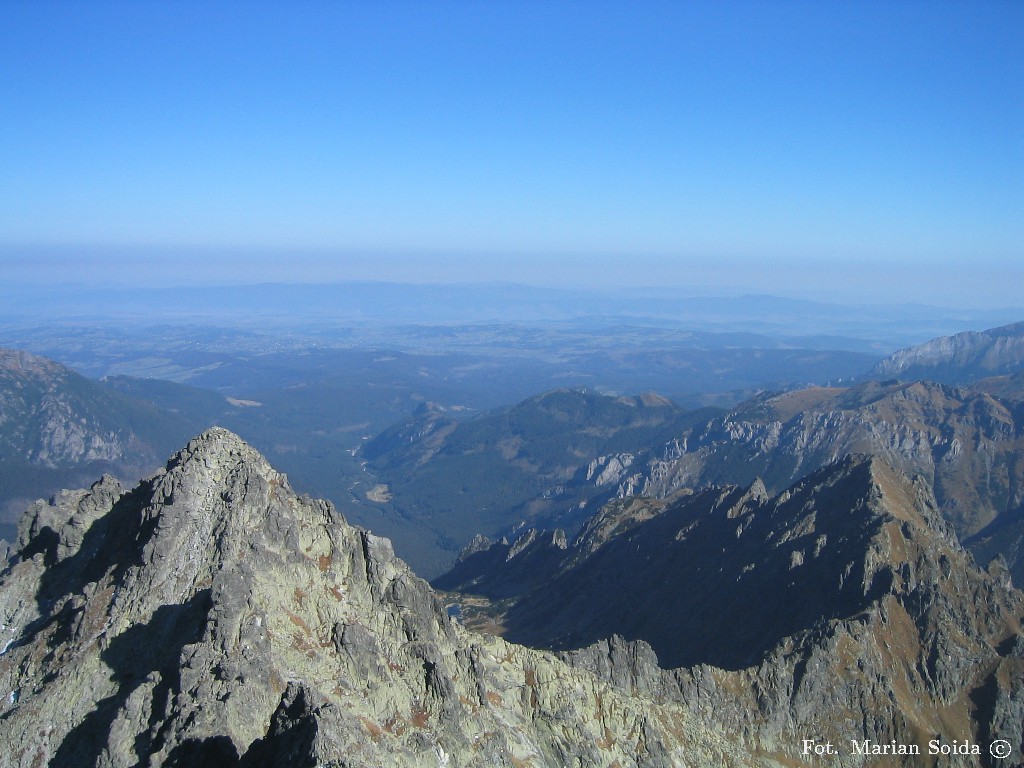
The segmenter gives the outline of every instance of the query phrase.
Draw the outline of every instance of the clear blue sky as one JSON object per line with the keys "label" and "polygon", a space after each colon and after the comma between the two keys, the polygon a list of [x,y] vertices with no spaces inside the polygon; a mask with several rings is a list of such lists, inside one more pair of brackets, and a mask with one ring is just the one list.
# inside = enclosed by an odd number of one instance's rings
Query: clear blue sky
{"label": "clear blue sky", "polygon": [[[731,275],[796,292],[886,282],[891,293],[921,300],[962,291],[972,304],[1008,303],[1024,286],[1024,3],[1020,2],[475,2],[6,2],[0,12],[0,269],[17,279],[62,265],[61,276],[117,280],[168,272],[168,258],[187,268],[178,279],[328,279],[375,276],[391,279],[514,279],[587,284],[725,284]],[[910,295],[921,273],[936,292]]]}

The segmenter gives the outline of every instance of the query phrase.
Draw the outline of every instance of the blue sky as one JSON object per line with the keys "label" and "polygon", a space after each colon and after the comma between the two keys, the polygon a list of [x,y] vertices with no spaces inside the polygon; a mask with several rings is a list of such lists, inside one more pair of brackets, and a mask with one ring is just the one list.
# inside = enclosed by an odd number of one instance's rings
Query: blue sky
{"label": "blue sky", "polygon": [[1024,2],[797,2],[583,3],[497,2],[361,3],[15,2],[4,3],[0,28],[0,267],[10,278],[124,280],[160,275],[171,280],[402,278],[413,280],[514,279],[532,283],[726,285],[731,280],[791,293],[848,292],[863,297],[884,281],[887,298],[1011,303],[1024,279]]}

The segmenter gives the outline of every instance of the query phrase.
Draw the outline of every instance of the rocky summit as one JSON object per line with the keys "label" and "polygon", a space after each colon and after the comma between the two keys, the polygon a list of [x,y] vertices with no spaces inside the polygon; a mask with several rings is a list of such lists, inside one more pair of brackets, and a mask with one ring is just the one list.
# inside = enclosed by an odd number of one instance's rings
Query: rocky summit
{"label": "rocky summit", "polygon": [[466,630],[449,617],[431,589],[395,557],[388,541],[350,526],[329,503],[298,496],[256,451],[225,429],[211,429],[189,443],[161,472],[128,491],[111,478],[32,506],[22,521],[12,561],[0,576],[0,736],[5,766],[532,766],[719,766],[792,765],[793,744],[777,750],[744,743],[694,701],[661,697],[657,685],[624,685],[598,664],[608,650],[577,664]]}

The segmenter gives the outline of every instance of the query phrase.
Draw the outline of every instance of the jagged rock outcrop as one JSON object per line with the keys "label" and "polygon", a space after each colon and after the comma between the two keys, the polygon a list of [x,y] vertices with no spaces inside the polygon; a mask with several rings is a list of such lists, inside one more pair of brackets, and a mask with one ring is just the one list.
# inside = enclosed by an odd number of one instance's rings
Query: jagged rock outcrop
{"label": "jagged rock outcrop", "polygon": [[683,704],[632,695],[590,672],[497,638],[472,635],[449,618],[429,588],[395,557],[388,541],[349,526],[330,504],[298,496],[258,453],[231,433],[214,428],[189,443],[160,473],[127,492],[105,478],[86,491],[68,493],[33,508],[22,526],[13,564],[0,575],[0,738],[9,766],[265,765],[399,766],[723,766],[776,765],[770,751],[754,754]]}
{"label": "jagged rock outcrop", "polygon": [[[566,659],[640,695],[677,702],[726,725],[749,745],[789,752],[808,735],[842,744],[849,757],[849,740],[926,745],[931,738],[987,743],[1001,737],[1015,745],[1015,760],[1021,760],[1020,724],[1024,717],[1018,686],[1024,672],[1024,595],[1011,587],[1005,570],[981,571],[940,514],[926,482],[911,480],[878,459],[860,455],[823,468],[773,498],[758,480],[748,487],[710,487],[666,500],[633,498],[611,501],[552,566],[527,547],[519,556],[528,559],[538,587],[519,595],[501,618],[509,640],[563,651]],[[456,588],[487,595],[513,560]],[[939,764],[978,765],[973,758]],[[935,764],[921,759],[908,765]]]}
{"label": "jagged rock outcrop", "polygon": [[[761,476],[770,491],[778,492],[813,471],[852,452],[877,456],[907,475],[920,475],[931,485],[943,515],[965,542],[1005,515],[1013,516],[1024,508],[1024,415],[1020,401],[1003,401],[988,394],[924,382],[879,384],[872,382],[849,388],[813,388],[758,397],[700,426],[684,431],[620,480],[615,495],[667,497],[681,489],[713,484],[748,483]],[[1014,553],[1009,539],[1004,547],[997,546],[988,557],[1002,553],[1019,583],[1024,579],[1024,560]]]}

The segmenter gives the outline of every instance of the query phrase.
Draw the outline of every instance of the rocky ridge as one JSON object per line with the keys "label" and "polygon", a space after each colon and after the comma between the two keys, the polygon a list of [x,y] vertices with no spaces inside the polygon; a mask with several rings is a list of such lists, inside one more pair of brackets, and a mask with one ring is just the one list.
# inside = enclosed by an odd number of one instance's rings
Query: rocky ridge
{"label": "rocky ridge", "polygon": [[[1004,401],[989,394],[925,382],[868,383],[849,388],[814,388],[760,396],[702,425],[683,431],[642,462],[634,461],[632,455],[602,455],[577,481],[582,484],[603,483],[610,497],[647,496],[665,498],[682,489],[718,483],[748,483],[760,476],[769,490],[776,493],[811,472],[852,452],[878,456],[905,474],[923,476],[933,490],[942,513],[963,541],[981,535],[1003,515],[1013,516],[1024,508],[1024,405],[1014,400]],[[1024,561],[1016,553],[1023,543],[1010,538],[992,552],[1006,557],[1017,580],[1024,581]]]}
{"label": "rocky ridge", "polygon": [[877,378],[926,379],[943,383],[962,384],[986,377],[1010,374],[1024,370],[1024,321],[981,332],[970,331],[931,340],[923,344],[901,350],[881,361],[873,368],[870,375]]}
{"label": "rocky ridge", "polygon": [[682,702],[665,702],[615,686],[610,677],[495,638],[472,635],[450,619],[430,589],[395,557],[388,541],[351,527],[329,503],[298,496],[256,451],[228,431],[215,428],[194,439],[155,476],[129,491],[110,478],[33,506],[21,525],[15,558],[0,579],[0,733],[10,766],[242,765],[421,766],[721,766],[778,765],[771,752],[755,754]]}
{"label": "rocky ridge", "polygon": [[[537,546],[551,537],[535,533],[526,547],[494,545],[463,560],[462,583],[445,586],[508,600],[503,572],[532,572],[535,586],[506,604],[502,620],[509,640],[562,651],[567,660],[645,695],[676,702],[726,725],[749,745],[791,752],[803,733],[844,745],[855,739],[922,745],[935,737],[946,743],[1004,738],[1015,746],[1015,760],[1022,759],[1024,711],[1024,596],[1012,587],[1004,565],[981,571],[940,514],[926,482],[909,479],[878,458],[851,457],[817,471],[779,495],[769,496],[760,480],[747,487],[711,487],[664,500],[629,498],[608,503],[568,548]],[[948,761],[913,759],[907,765],[978,765],[978,758]]]}

